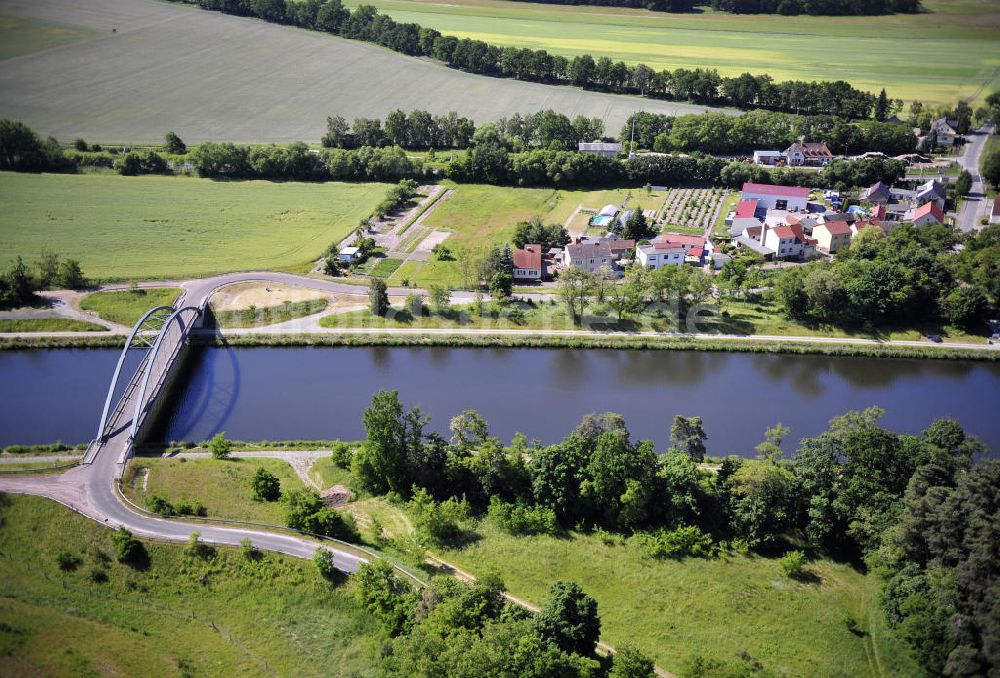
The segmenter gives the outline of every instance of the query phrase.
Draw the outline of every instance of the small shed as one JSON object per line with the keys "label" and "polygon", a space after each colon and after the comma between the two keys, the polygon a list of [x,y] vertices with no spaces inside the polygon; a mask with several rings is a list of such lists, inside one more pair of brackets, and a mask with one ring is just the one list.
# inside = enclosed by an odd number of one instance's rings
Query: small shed
{"label": "small shed", "polygon": [[339,258],[341,261],[350,262],[357,260],[359,257],[359,248],[355,246],[341,248],[339,252]]}

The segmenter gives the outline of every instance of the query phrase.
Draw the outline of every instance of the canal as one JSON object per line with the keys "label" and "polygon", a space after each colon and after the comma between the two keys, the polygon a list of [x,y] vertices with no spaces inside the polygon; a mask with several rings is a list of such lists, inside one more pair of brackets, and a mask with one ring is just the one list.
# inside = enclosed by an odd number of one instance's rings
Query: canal
{"label": "canal", "polygon": [[[477,409],[490,421],[491,433],[507,441],[518,431],[549,444],[567,435],[587,412],[615,411],[624,415],[634,438],[651,438],[663,450],[674,414],[703,416],[711,455],[752,455],[766,428],[780,421],[793,429],[786,450],[791,453],[798,439],[822,432],[831,416],[877,404],[887,410],[882,424],[895,431],[917,433],[938,416],[951,416],[995,450],[1000,450],[1000,364],[955,361],[901,360],[717,352],[378,347],[348,348],[195,348],[157,426],[159,440],[203,440],[222,430],[234,439],[361,439],[361,414],[378,388],[397,389],[406,406],[418,406],[432,418],[430,429],[446,434],[450,418],[464,408]],[[93,437],[117,350],[61,350],[0,352],[0,445],[86,441]]]}

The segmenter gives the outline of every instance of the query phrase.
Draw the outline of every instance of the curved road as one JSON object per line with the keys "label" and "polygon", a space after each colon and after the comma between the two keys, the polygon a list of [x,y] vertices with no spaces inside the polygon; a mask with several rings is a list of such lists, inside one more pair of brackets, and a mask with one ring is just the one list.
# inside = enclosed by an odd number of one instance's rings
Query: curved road
{"label": "curved road", "polygon": [[[937,344],[929,341],[897,340],[815,336],[747,335],[702,333],[624,332],[589,330],[487,329],[336,328],[321,327],[317,324],[305,328],[302,323],[309,319],[299,319],[283,326],[221,330],[222,335],[259,334],[385,334],[408,335],[472,335],[600,337],[652,337],[692,339],[696,340],[753,341],[776,343],[854,344],[908,347],[951,348],[988,350],[999,350],[1000,345],[991,345],[948,342]],[[139,285],[144,288],[167,287],[180,287],[184,293],[176,304],[198,306],[220,287],[236,283],[258,281],[294,285],[333,294],[358,296],[362,305],[367,305],[367,291],[365,287],[334,280],[270,271],[247,271],[193,280],[148,282]],[[47,337],[95,337],[93,332],[4,333],[4,337],[34,338]],[[472,303],[476,293],[465,291],[454,291],[451,296],[452,303]],[[547,301],[558,296],[550,291],[516,295],[533,301]],[[427,295],[427,291],[417,288],[392,287],[387,290],[390,295],[399,296],[415,293]],[[127,289],[125,285],[112,285],[99,288],[103,290]],[[116,333],[124,334],[128,329],[122,328]],[[96,336],[108,336],[107,332]]]}

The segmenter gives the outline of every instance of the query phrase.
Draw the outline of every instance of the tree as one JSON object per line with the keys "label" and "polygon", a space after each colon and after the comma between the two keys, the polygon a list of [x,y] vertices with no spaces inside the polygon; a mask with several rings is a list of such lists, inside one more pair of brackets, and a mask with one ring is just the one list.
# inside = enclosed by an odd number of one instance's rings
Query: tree
{"label": "tree", "polygon": [[785,554],[780,560],[781,567],[786,576],[793,578],[798,578],[803,575],[806,562],[806,556],[801,550],[792,550]]}
{"label": "tree", "polygon": [[780,460],[784,453],[781,448],[781,444],[784,439],[790,432],[790,428],[780,423],[766,430],[765,435],[765,441],[757,445],[755,449],[758,453],[758,458],[775,463]]}
{"label": "tree", "polygon": [[[363,423],[367,436],[363,445],[355,454],[351,468],[364,486],[373,492],[382,493],[392,490],[408,496],[412,485],[407,456],[407,434],[403,407],[399,400],[397,391],[380,390],[373,397],[370,405],[363,414]],[[416,446],[419,441],[412,441]]]}
{"label": "tree", "polygon": [[701,417],[687,417],[680,415],[675,415],[670,432],[670,446],[685,453],[695,462],[703,462],[706,451],[705,442],[707,438],[703,425]]}
{"label": "tree", "polygon": [[15,307],[31,305],[38,301],[28,268],[19,255],[5,276],[0,277],[0,307]]}
{"label": "tree", "polygon": [[224,432],[218,432],[209,442],[209,449],[214,459],[223,460],[229,459],[231,450],[231,443],[226,437]]}
{"label": "tree", "polygon": [[409,628],[413,623],[414,610],[417,598],[410,588],[395,573],[391,564],[383,560],[373,560],[362,564],[352,578],[356,597],[360,605],[378,619],[392,636],[398,636]]}
{"label": "tree", "polygon": [[57,283],[59,271],[59,255],[51,250],[42,249],[39,260],[36,265],[38,272],[37,278],[40,289],[46,289]]}
{"label": "tree", "polygon": [[172,131],[166,133],[165,137],[164,150],[168,153],[177,155],[181,155],[187,153],[187,147],[177,134]]}
{"label": "tree", "polygon": [[982,162],[982,176],[987,181],[995,188],[1000,187],[1000,151],[994,151],[986,156]]}
{"label": "tree", "polygon": [[957,196],[964,197],[968,195],[971,189],[973,181],[972,177],[968,170],[963,169],[956,180],[955,187],[955,192]]}
{"label": "tree", "polygon": [[451,295],[450,290],[446,286],[438,284],[432,284],[429,290],[431,299],[435,309],[440,314],[448,310]]}
{"label": "tree", "polygon": [[889,110],[890,104],[885,89],[883,88],[880,93],[876,102],[874,110],[874,116],[875,120],[880,122],[886,120],[889,116]]}
{"label": "tree", "polygon": [[368,294],[369,294],[370,311],[372,315],[383,317],[388,311],[389,307],[389,302],[386,283],[382,279],[373,277],[370,281]]}
{"label": "tree", "polygon": [[559,274],[558,283],[559,295],[566,303],[572,319],[575,324],[581,319],[584,311],[586,298],[591,278],[587,272],[576,266],[570,265]]}
{"label": "tree", "polygon": [[540,635],[563,651],[588,656],[593,655],[600,634],[601,624],[597,608],[597,602],[583,591],[576,583],[559,581],[552,585],[547,601],[534,618],[535,627]]}
{"label": "tree", "polygon": [[952,290],[941,302],[943,316],[953,325],[964,328],[974,330],[980,328],[985,323],[988,306],[988,301],[982,291],[977,286],[960,286]]}
{"label": "tree", "polygon": [[280,496],[280,481],[277,476],[269,472],[264,467],[258,467],[255,472],[250,481],[251,493],[252,498],[256,501],[276,501]]}
{"label": "tree", "polygon": [[637,208],[632,211],[623,228],[621,234],[622,238],[628,240],[638,240],[647,239],[655,235],[655,231],[647,222],[641,208]]}
{"label": "tree", "polygon": [[489,437],[488,423],[477,410],[466,409],[451,419],[449,426],[452,436],[451,442],[462,454],[482,445]]}
{"label": "tree", "polygon": [[58,282],[61,287],[67,289],[79,289],[86,286],[87,282],[82,271],[79,261],[74,259],[65,259],[59,264],[58,275]]}

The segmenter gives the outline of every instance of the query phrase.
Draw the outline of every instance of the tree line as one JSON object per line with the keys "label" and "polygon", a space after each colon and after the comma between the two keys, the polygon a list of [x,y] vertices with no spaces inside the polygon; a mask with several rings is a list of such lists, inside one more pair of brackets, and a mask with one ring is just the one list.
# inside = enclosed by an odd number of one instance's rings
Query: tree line
{"label": "tree line", "polygon": [[327,131],[321,140],[324,147],[347,148],[394,146],[413,149],[460,149],[488,141],[499,143],[512,151],[522,151],[532,148],[559,150],[575,150],[578,143],[600,140],[604,133],[604,125],[602,119],[577,116],[572,119],[549,108],[522,116],[517,113],[492,123],[487,123],[477,128],[474,121],[451,112],[446,116],[433,116],[426,111],[414,110],[408,114],[398,109],[387,115],[384,125],[379,118],[355,118],[350,124],[341,116],[327,117]]}
{"label": "tree line", "polygon": [[831,262],[814,263],[782,271],[775,280],[774,297],[785,314],[800,321],[848,327],[887,327],[940,320],[961,328],[976,330],[983,327],[991,301],[1000,302],[1000,283],[987,272],[996,268],[1000,251],[1000,226],[991,226],[967,237],[966,247],[958,254],[952,250],[961,241],[954,229],[939,225],[919,227],[900,225],[886,237],[874,226],[864,230]]}
{"label": "tree line", "polygon": [[[892,157],[913,152],[918,142],[911,128],[905,125],[874,121],[851,122],[835,116],[803,116],[759,110],[739,116],[710,113],[674,117],[641,111],[634,116],[634,140],[637,147],[660,152],[695,152],[728,155],[749,155],[756,150],[783,150],[800,138],[825,143],[834,155],[857,155],[867,152],[880,152]],[[626,146],[633,137],[633,122],[630,118],[622,127],[618,137]]]}
{"label": "tree line", "polygon": [[480,516],[515,534],[600,529],[621,533],[652,557],[711,557],[726,550],[776,555],[805,544],[807,554],[788,571],[801,575],[810,558],[821,554],[862,560],[886,581],[885,609],[890,625],[908,643],[932,674],[983,675],[1000,660],[995,611],[1000,574],[991,555],[1000,544],[991,516],[1000,508],[1000,460],[974,461],[989,451],[953,421],[939,418],[919,435],[899,435],[879,425],[883,411],[875,407],[834,418],[824,433],[802,440],[789,460],[783,449],[791,431],[779,424],[767,430],[754,459],[726,456],[716,473],[701,466],[709,439],[699,417],[676,416],[670,428],[670,448],[659,454],[651,441],[633,441],[621,414],[588,414],[572,434],[555,445],[530,444],[519,433],[507,447],[489,433],[488,422],[474,410],[461,411],[449,424],[450,439],[427,429],[430,420],[417,408],[406,409],[394,391],[379,391],[363,415],[366,441],[344,461],[367,490],[377,494],[391,493],[410,502],[419,538],[436,546],[460,543],[467,538],[468,516]]}
{"label": "tree line", "polygon": [[282,0],[197,0],[201,8],[243,16],[254,16],[270,22],[289,24],[377,44],[410,56],[429,56],[455,68],[478,74],[555,84],[568,84],[589,89],[716,105],[727,105],[745,108],[753,107],[807,114],[829,114],[851,119],[871,118],[877,100],[875,95],[858,89],[843,81],[818,82],[792,81],[775,82],[772,76],[744,74],[736,78],[723,77],[714,69],[682,69],[657,71],[644,64],[630,66],[621,61],[584,54],[570,59],[540,50],[492,45],[479,40],[457,38],[414,23],[398,23],[369,5],[361,5],[349,12],[339,0],[288,2]]}

